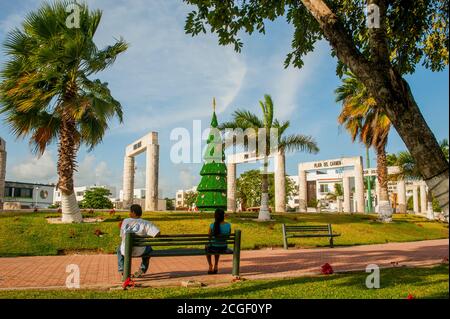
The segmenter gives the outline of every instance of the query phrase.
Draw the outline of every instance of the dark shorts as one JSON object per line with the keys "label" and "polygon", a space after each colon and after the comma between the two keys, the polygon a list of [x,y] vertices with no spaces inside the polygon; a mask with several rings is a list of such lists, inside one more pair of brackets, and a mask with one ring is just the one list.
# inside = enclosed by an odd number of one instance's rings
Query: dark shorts
{"label": "dark shorts", "polygon": [[206,245],[205,247],[205,251],[208,253],[224,253],[228,251],[228,248],[226,246],[222,247],[218,246],[214,246]]}

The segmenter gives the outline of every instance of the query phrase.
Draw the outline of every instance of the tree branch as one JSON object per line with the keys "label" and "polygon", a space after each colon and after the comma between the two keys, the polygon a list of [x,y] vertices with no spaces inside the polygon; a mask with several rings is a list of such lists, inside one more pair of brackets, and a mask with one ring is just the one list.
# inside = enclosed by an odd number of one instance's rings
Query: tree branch
{"label": "tree branch", "polygon": [[325,3],[323,0],[300,0],[314,17],[318,22],[325,36],[335,51],[339,60],[346,64],[364,83],[364,79],[370,79],[372,71],[372,65],[358,50],[352,38],[348,33],[343,24]]}

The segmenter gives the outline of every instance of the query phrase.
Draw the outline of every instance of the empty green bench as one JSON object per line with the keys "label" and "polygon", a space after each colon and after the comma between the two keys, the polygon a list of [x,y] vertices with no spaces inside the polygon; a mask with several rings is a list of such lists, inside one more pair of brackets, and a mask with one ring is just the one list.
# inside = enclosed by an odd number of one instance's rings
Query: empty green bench
{"label": "empty green bench", "polygon": [[334,243],[332,238],[340,236],[340,234],[335,234],[333,233],[331,224],[323,225],[290,225],[282,224],[283,240],[284,249],[288,249],[288,238],[300,238],[323,237],[329,237],[329,244],[332,249]]}
{"label": "empty green bench", "polygon": [[[233,255],[233,260],[232,275],[238,278],[240,274],[240,261],[241,239],[241,231],[236,229],[235,233],[225,236],[216,236],[205,234],[192,234],[170,235],[161,235],[157,237],[145,236],[138,236],[131,232],[126,234],[125,243],[125,247],[123,281],[130,277],[132,260],[132,248],[138,246],[151,246],[154,250],[147,256],[154,257],[192,256],[207,255]],[[225,244],[233,246],[233,249],[228,248],[225,252],[219,253],[208,253],[205,249],[205,245],[209,245],[213,243],[218,244]],[[166,247],[168,246],[176,246],[176,248],[155,250],[154,247]],[[190,246],[203,246],[200,248],[190,248]]]}

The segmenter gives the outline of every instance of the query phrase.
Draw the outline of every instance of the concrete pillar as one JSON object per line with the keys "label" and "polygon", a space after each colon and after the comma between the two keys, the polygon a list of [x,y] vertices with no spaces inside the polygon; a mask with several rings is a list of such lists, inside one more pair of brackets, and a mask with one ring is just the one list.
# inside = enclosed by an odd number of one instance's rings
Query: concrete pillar
{"label": "concrete pillar", "polygon": [[429,220],[433,220],[435,219],[433,207],[432,201],[430,201],[431,199],[430,197],[429,199],[427,195],[427,200],[428,198],[427,205],[427,217]]}
{"label": "concrete pillar", "polygon": [[135,165],[135,161],[134,157],[129,156],[125,156],[124,161],[123,184],[123,207],[124,209],[128,209],[133,203],[134,193],[134,181]]}
{"label": "concrete pillar", "polygon": [[0,209],[1,211],[3,209],[4,197],[5,181],[6,169],[6,159],[7,155],[6,150],[6,145],[5,141],[1,138],[0,139]]}
{"label": "concrete pillar", "polygon": [[234,212],[236,212],[236,169],[237,165],[234,163],[228,163],[227,166],[227,211]]}
{"label": "concrete pillar", "polygon": [[417,185],[413,185],[413,210],[415,214],[416,214],[420,213],[419,204],[418,187]]}
{"label": "concrete pillar", "polygon": [[307,212],[307,182],[306,171],[304,170],[299,170],[299,211],[302,212]]}
{"label": "concrete pillar", "polygon": [[275,159],[275,172],[274,176],[275,182],[275,211],[284,213],[286,210],[286,185],[285,162],[285,156],[284,152],[278,152]]}
{"label": "concrete pillar", "polygon": [[350,181],[350,177],[348,176],[344,176],[343,179],[343,194],[344,198],[343,203],[343,211],[346,213],[351,213],[351,196]]}
{"label": "concrete pillar", "polygon": [[397,212],[402,214],[406,213],[407,209],[406,189],[405,182],[404,180],[401,180],[397,181],[397,201],[398,203],[397,208]]}
{"label": "concrete pillar", "polygon": [[420,211],[422,214],[426,214],[427,212],[427,197],[426,186],[425,182],[422,182],[420,185]]}
{"label": "concrete pillar", "polygon": [[338,213],[342,213],[342,208],[343,210],[342,205],[342,201],[340,197],[338,197],[337,200],[337,211]]}
{"label": "concrete pillar", "polygon": [[159,164],[159,146],[156,139],[156,144],[151,144],[147,146],[146,157],[146,187],[145,210],[148,211],[158,211],[158,186]]}
{"label": "concrete pillar", "polygon": [[355,181],[355,186],[356,208],[356,212],[360,213],[364,213],[365,209],[364,192],[364,187],[363,170],[362,159],[360,156],[359,158],[355,163],[354,171]]}

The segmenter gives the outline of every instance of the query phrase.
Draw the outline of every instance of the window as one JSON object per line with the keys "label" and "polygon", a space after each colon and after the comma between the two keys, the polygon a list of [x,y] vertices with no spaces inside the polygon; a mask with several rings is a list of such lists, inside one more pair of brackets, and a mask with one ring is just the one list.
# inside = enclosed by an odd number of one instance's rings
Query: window
{"label": "window", "polygon": [[295,199],[294,202],[295,204],[299,204],[299,199]]}
{"label": "window", "polygon": [[32,198],[33,196],[33,189],[31,188],[16,188],[14,194],[15,192],[14,197],[25,198]]}
{"label": "window", "polygon": [[177,197],[180,198],[183,196],[180,194],[178,194]]}
{"label": "window", "polygon": [[329,193],[329,191],[328,184],[320,184],[320,193]]}
{"label": "window", "polygon": [[76,196],[83,196],[84,194],[84,192],[76,192]]}
{"label": "window", "polygon": [[5,197],[13,197],[13,190],[15,190],[11,187],[5,187]]}
{"label": "window", "polygon": [[48,191],[44,190],[41,190],[40,194],[40,198],[43,199],[47,199],[49,194]]}

